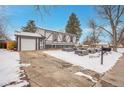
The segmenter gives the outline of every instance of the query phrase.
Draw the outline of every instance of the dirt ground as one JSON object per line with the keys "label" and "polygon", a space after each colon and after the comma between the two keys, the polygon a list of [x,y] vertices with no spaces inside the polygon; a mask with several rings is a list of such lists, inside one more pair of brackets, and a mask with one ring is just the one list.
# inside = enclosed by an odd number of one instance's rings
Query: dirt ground
{"label": "dirt ground", "polygon": [[43,53],[42,51],[32,51],[28,52],[24,51],[26,52],[20,52],[21,58],[21,62],[27,64],[31,64],[30,66],[24,67],[26,73],[28,77],[30,84],[31,87],[89,87],[94,85],[95,83],[91,81],[91,80],[86,77],[77,75],[74,74],[77,72],[82,72],[93,77],[95,80],[99,80],[100,76],[99,74],[93,71],[86,69],[83,68],[78,66],[75,66],[69,63],[63,61],[59,59],[55,58]]}

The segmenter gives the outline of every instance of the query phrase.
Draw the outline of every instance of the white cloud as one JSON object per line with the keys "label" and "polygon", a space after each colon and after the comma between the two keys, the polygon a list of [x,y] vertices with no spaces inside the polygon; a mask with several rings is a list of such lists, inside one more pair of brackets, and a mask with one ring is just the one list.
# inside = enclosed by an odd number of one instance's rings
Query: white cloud
{"label": "white cloud", "polygon": [[8,36],[11,40],[15,40],[15,36],[14,33],[12,34],[8,34]]}

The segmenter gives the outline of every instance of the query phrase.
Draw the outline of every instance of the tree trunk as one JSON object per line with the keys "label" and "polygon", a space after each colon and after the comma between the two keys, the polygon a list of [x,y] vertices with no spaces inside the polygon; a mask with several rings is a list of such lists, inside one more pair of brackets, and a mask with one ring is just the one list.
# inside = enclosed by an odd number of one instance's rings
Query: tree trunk
{"label": "tree trunk", "polygon": [[113,29],[113,51],[117,52],[117,36],[115,28],[113,27],[112,31]]}

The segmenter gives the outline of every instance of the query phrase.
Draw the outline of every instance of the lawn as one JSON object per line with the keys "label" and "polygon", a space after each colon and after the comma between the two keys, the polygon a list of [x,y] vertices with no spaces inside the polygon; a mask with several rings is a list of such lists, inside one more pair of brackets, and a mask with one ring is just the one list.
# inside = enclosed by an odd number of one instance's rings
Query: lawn
{"label": "lawn", "polygon": [[60,59],[73,64],[76,65],[83,67],[87,69],[89,69],[95,71],[99,73],[103,73],[107,71],[113,67],[121,56],[122,56],[122,55],[121,51],[124,49],[119,49],[119,52],[116,52],[112,51],[106,54],[104,54],[103,59],[103,65],[101,65],[101,58],[100,53],[91,54],[83,56],[80,56],[76,54],[73,53],[75,52],[68,52],[60,50],[51,50],[45,51],[43,52],[49,55]]}

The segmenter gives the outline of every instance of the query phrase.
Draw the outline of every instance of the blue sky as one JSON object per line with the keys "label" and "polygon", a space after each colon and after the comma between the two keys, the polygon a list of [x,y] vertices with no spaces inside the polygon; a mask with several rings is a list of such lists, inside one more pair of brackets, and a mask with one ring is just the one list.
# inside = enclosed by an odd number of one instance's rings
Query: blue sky
{"label": "blue sky", "polygon": [[[71,5],[73,6],[55,6],[50,9],[50,15],[48,15],[44,13],[43,14],[43,18],[41,18],[40,14],[35,10],[34,6],[29,5],[25,6],[23,5],[19,6],[15,5],[17,6],[7,6],[6,12],[8,19],[8,29],[7,29],[9,34],[12,35],[13,35],[15,31],[19,31],[22,26],[25,26],[28,20],[34,20],[36,25],[39,27],[58,31],[63,31],[65,28],[65,24],[66,26],[69,17],[72,12],[75,13],[80,21],[81,27],[83,29],[83,33],[80,39],[80,41],[84,41],[82,40],[87,36],[88,32],[86,31],[84,31],[88,29],[88,19],[90,18],[94,18],[97,22],[98,24],[99,22],[100,17],[98,17],[98,16],[94,7],[95,6],[90,6],[86,5],[80,6],[79,5],[75,6]],[[100,21],[101,23],[101,20]]]}

